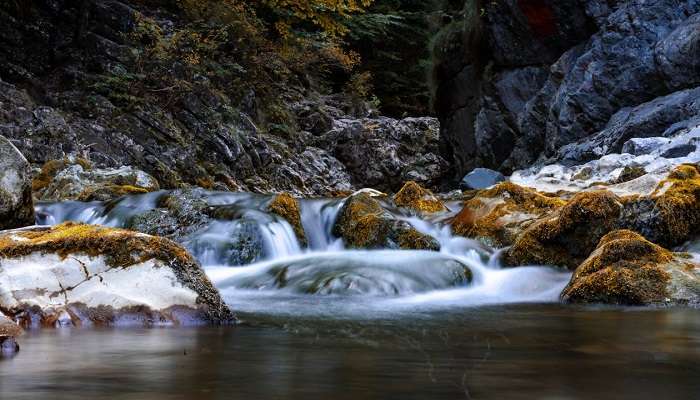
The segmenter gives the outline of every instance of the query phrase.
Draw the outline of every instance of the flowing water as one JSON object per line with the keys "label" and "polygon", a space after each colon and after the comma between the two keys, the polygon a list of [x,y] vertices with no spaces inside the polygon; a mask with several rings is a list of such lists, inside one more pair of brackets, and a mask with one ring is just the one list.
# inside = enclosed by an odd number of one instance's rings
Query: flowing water
{"label": "flowing water", "polygon": [[[0,398],[182,399],[219,398],[336,398],[340,399],[513,398],[589,399],[608,398],[699,398],[700,387],[700,312],[693,310],[598,308],[559,305],[557,297],[570,278],[570,272],[538,266],[503,268],[498,264],[499,252],[467,239],[453,236],[444,221],[450,214],[421,219],[394,208],[394,215],[440,240],[441,252],[384,250],[369,251],[347,250],[331,231],[343,200],[302,200],[300,211],[309,246],[301,246],[289,223],[265,211],[269,196],[212,192],[204,195],[209,206],[226,210],[227,218],[208,220],[179,240],[200,260],[212,281],[244,323],[236,328],[128,329],[33,331],[21,339],[23,349],[16,358],[0,362]],[[42,204],[37,209],[41,225],[73,220],[125,228],[135,216],[156,209],[165,191],[108,202]],[[241,239],[257,238],[261,250],[252,264],[238,266]]]}

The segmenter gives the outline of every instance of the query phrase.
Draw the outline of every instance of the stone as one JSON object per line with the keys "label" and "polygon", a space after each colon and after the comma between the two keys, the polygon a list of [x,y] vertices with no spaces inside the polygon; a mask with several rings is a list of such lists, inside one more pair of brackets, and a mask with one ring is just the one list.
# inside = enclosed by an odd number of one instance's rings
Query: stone
{"label": "stone", "polygon": [[663,146],[670,143],[670,139],[662,137],[650,137],[648,138],[633,138],[629,140],[623,144],[621,152],[631,154],[637,156],[647,154],[649,154]]}
{"label": "stone", "polygon": [[186,250],[170,240],[125,230],[73,223],[66,223],[52,227],[38,227],[6,231],[0,235],[0,309],[25,327],[96,326],[125,326],[228,324],[235,322],[235,318],[199,265]]}
{"label": "stone", "polygon": [[339,213],[333,228],[333,233],[344,240],[346,246],[357,249],[398,249],[439,250],[440,246],[436,239],[428,235],[421,233],[411,226],[408,222],[397,219],[383,207],[379,201],[364,193],[360,193],[347,198]]}
{"label": "stone", "polygon": [[562,301],[570,303],[597,303],[631,305],[700,305],[700,267],[682,255],[672,253],[661,247],[646,240],[643,236],[628,230],[616,230],[604,236],[600,241],[594,252],[576,269],[569,283],[561,295]]}
{"label": "stone", "polygon": [[505,180],[504,175],[499,172],[485,168],[476,168],[468,174],[464,176],[460,184],[460,188],[463,190],[474,190],[485,189]]}
{"label": "stone", "polygon": [[417,183],[409,180],[393,198],[394,204],[399,207],[407,208],[418,213],[433,213],[447,210],[444,204],[430,191],[422,187]]}
{"label": "stone", "polygon": [[16,228],[34,224],[34,213],[31,183],[31,172],[29,164],[26,159],[9,140],[4,137],[0,136],[0,230]]}

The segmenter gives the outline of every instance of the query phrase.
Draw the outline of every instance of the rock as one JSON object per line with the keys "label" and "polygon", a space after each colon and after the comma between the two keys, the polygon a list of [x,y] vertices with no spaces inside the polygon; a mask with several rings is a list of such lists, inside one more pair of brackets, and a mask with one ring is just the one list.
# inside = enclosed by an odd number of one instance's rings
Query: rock
{"label": "rock", "polygon": [[536,222],[519,235],[505,257],[506,263],[510,265],[548,265],[565,266],[573,270],[593,251],[600,240],[604,235],[618,227],[618,222],[623,206],[619,198],[610,192],[605,191],[579,192],[565,205],[553,213]]}
{"label": "rock", "polygon": [[393,198],[395,206],[407,208],[419,213],[433,213],[447,210],[444,204],[430,191],[422,187],[417,183],[409,180]]}
{"label": "rock", "polygon": [[382,207],[381,203],[364,193],[359,193],[348,198],[339,213],[333,229],[335,236],[342,237],[347,247],[362,249],[376,249],[380,248],[393,249],[406,249],[439,250],[439,243],[431,236],[420,233],[406,221],[398,220]]}
{"label": "rock", "polygon": [[155,178],[144,172],[129,166],[125,166],[118,168],[93,169],[89,161],[82,159],[51,160],[43,166],[38,176],[33,179],[33,186],[35,196],[42,200],[49,201],[64,201],[68,200],[91,201],[106,201],[126,195],[141,194],[156,191],[160,189],[159,185]]}
{"label": "rock", "polygon": [[316,146],[325,149],[342,163],[347,169],[355,186],[373,187],[379,190],[392,191],[399,189],[402,183],[410,180],[429,187],[438,184],[448,165],[440,155],[439,122],[433,118],[407,118],[400,120],[381,117],[361,119],[335,119],[333,129],[316,138]]}
{"label": "rock", "polygon": [[505,181],[505,177],[500,172],[484,168],[476,168],[468,174],[464,176],[460,184],[460,188],[463,190],[476,190],[488,188],[500,182]]}
{"label": "rock", "polygon": [[447,255],[435,252],[415,251],[397,253],[390,251],[358,251],[341,254],[315,255],[296,260],[281,260],[271,263],[251,274],[239,274],[218,282],[217,286],[259,290],[279,289],[299,293],[319,295],[365,295],[396,296],[464,286],[470,283],[473,277],[468,265]]}
{"label": "rock", "polygon": [[22,334],[23,332],[22,328],[18,326],[15,322],[6,317],[0,311],[0,357],[7,357],[15,355],[19,350],[19,346],[17,343],[16,338]]}
{"label": "rock", "polygon": [[598,303],[632,305],[671,304],[696,305],[700,304],[700,268],[678,254],[674,254],[661,247],[650,242],[640,235],[629,230],[616,230],[604,236],[600,241],[594,252],[576,269],[569,283],[560,296],[563,301],[573,303]]}
{"label": "rock", "polygon": [[[493,168],[509,174],[545,157],[569,166],[621,151],[624,143],[633,138],[666,136],[680,124],[688,127],[698,119],[700,84],[697,51],[700,38],[700,3],[696,0],[681,0],[606,2],[594,0],[568,1],[516,1],[483,3],[468,0],[463,10],[445,30],[459,31],[438,35],[435,44],[436,111],[441,123],[441,134],[447,157],[454,166],[455,178],[476,167]],[[517,93],[516,100],[503,93]],[[513,90],[514,86],[524,87],[519,91]]]}
{"label": "rock", "polygon": [[651,137],[647,138],[633,138],[624,143],[622,147],[622,153],[626,153],[631,154],[637,156],[647,154],[649,154],[663,146],[670,143],[670,139],[662,137]]}
{"label": "rock", "polygon": [[31,191],[31,173],[29,164],[25,158],[10,141],[0,135],[0,230],[16,228],[34,224],[34,214],[33,201]]}
{"label": "rock", "polygon": [[624,228],[634,230],[655,243],[669,247],[680,245],[694,235],[700,232],[700,174],[698,164],[686,164],[676,168],[669,174],[667,178],[660,182],[653,193],[647,196],[633,196],[623,199],[623,206],[620,217],[620,226]]}
{"label": "rock", "polygon": [[661,157],[670,159],[684,157],[696,151],[697,147],[695,144],[682,144],[671,148],[662,153]]}
{"label": "rock", "polygon": [[558,198],[545,196],[533,190],[508,182],[498,184],[492,188],[479,191],[469,200],[465,202],[462,209],[450,222],[453,232],[458,235],[480,239],[494,247],[499,248],[512,245],[518,235],[534,222],[565,204],[565,201]]}
{"label": "rock", "polygon": [[270,212],[279,216],[291,224],[298,239],[301,245],[306,247],[307,243],[306,237],[301,220],[301,214],[298,200],[288,194],[284,193],[274,196],[273,198],[267,207]]}
{"label": "rock", "polygon": [[144,325],[171,325],[226,324],[234,322],[234,316],[210,282],[197,262],[180,246],[169,240],[124,230],[81,224],[65,223],[52,227],[31,228],[3,232],[0,236],[0,308],[25,326]]}

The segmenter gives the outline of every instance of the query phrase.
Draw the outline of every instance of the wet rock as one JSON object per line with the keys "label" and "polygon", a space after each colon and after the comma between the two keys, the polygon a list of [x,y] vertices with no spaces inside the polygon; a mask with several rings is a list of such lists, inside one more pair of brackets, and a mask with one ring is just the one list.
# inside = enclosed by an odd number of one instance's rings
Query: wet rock
{"label": "wet rock", "polygon": [[207,192],[201,189],[184,189],[168,192],[158,197],[154,208],[132,216],[126,223],[126,228],[152,235],[166,237],[180,243],[185,237],[202,228],[210,220],[207,213],[208,205],[206,198]]}
{"label": "wet rock", "polygon": [[565,205],[556,211],[533,224],[518,236],[513,245],[506,254],[505,261],[510,265],[550,265],[565,266],[573,270],[593,251],[600,240],[604,235],[618,227],[618,219],[622,211],[623,206],[619,198],[610,192],[605,191],[579,192]]}
{"label": "wet rock", "polygon": [[62,160],[51,160],[43,166],[40,173],[33,179],[33,187],[36,197],[42,200],[59,201],[73,200],[86,201],[108,201],[126,195],[141,194],[159,190],[159,185],[155,178],[144,172],[135,168],[128,166],[117,168],[93,169],[89,161],[82,159],[69,158]]}
{"label": "wet rock", "polygon": [[15,339],[23,333],[23,329],[13,321],[5,316],[0,311],[0,357],[10,357],[16,354],[19,350],[19,345]]}
{"label": "wet rock", "polygon": [[532,189],[521,187],[509,182],[504,182],[497,185],[492,188],[476,192],[472,198],[465,202],[462,209],[450,222],[453,232],[458,235],[480,239],[492,246],[499,248],[512,245],[518,235],[534,222],[565,204],[565,201],[558,198],[545,196]]}
{"label": "wet rock", "polygon": [[29,164],[25,158],[10,141],[0,135],[0,230],[9,229],[26,226],[34,224],[34,216],[33,201],[31,191],[31,173]]}
{"label": "wet rock", "polygon": [[626,230],[616,230],[604,236],[593,253],[577,268],[569,283],[560,296],[563,301],[573,303],[597,303],[635,305],[664,304],[684,304],[697,305],[700,301],[700,268],[679,254],[674,254],[663,248],[648,241],[639,234]]}
{"label": "wet rock", "polygon": [[300,207],[297,199],[288,194],[285,193],[274,196],[273,198],[267,207],[270,212],[279,216],[291,224],[298,239],[302,246],[306,246],[307,243],[306,236],[301,220],[301,216]]}
{"label": "wet rock", "polygon": [[663,146],[670,143],[671,139],[662,137],[651,137],[649,138],[633,138],[627,141],[622,147],[622,153],[626,153],[638,156],[640,155],[649,154]]}
{"label": "wet rock", "polygon": [[684,157],[696,151],[697,147],[695,144],[682,144],[671,148],[662,153],[660,157],[668,158],[668,159]]}
{"label": "wet rock", "polygon": [[407,222],[399,220],[383,208],[380,202],[365,193],[359,193],[348,198],[340,211],[333,229],[335,235],[342,238],[347,246],[352,248],[371,249],[385,248],[390,249],[410,249],[439,250],[439,243],[431,236],[420,233]]}
{"label": "wet rock", "polygon": [[225,324],[234,322],[234,317],[206,276],[197,262],[180,246],[169,240],[124,230],[72,223],[67,223],[51,227],[7,231],[0,234],[0,308],[25,326],[46,326],[50,327],[98,325],[172,325]]}
{"label": "wet rock", "polygon": [[407,208],[419,213],[433,213],[447,210],[446,209],[445,205],[430,191],[422,187],[417,183],[409,180],[393,198],[394,204],[399,207]]}
{"label": "wet rock", "polygon": [[460,188],[463,190],[476,190],[488,188],[500,182],[505,181],[505,177],[500,172],[484,168],[476,168],[464,177],[460,183]]}
{"label": "wet rock", "polygon": [[217,282],[217,286],[226,288],[231,287],[242,289],[275,289],[307,294],[324,295],[372,295],[395,296],[463,286],[472,281],[472,273],[468,266],[455,259],[440,253],[419,251],[405,252],[375,251],[370,254],[366,252],[352,252],[341,255],[318,255],[291,261],[278,261],[255,273],[235,276]]}

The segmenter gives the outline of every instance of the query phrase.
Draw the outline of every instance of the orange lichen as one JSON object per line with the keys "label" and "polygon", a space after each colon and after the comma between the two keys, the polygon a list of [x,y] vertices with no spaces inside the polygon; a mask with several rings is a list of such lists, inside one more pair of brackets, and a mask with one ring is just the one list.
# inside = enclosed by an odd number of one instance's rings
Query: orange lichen
{"label": "orange lichen", "polygon": [[479,238],[487,240],[493,245],[500,247],[510,245],[519,233],[535,220],[564,205],[565,201],[555,197],[546,196],[532,189],[522,187],[509,182],[503,182],[489,189],[479,191],[469,200],[465,202],[462,210],[450,221],[454,233],[462,236]]}
{"label": "orange lichen", "polygon": [[90,187],[78,195],[77,200],[80,201],[87,201],[100,200],[104,197],[111,198],[115,198],[127,195],[131,195],[142,194],[150,192],[151,190],[143,187],[131,185],[115,185],[109,184],[107,185],[99,185]]}
{"label": "orange lichen", "polygon": [[306,244],[306,238],[301,219],[300,208],[297,199],[286,193],[282,193],[274,197],[268,206],[269,211],[281,217],[291,224],[297,237],[302,244]]}
{"label": "orange lichen", "polygon": [[617,228],[618,220],[622,207],[620,200],[616,195],[607,191],[579,192],[564,206],[553,214],[535,223],[520,234],[506,256],[507,264],[514,265],[537,264],[566,266],[574,269],[596,246],[599,240],[607,233]]}
{"label": "orange lichen", "polygon": [[667,250],[648,241],[637,233],[627,230],[616,230],[603,237],[596,249],[576,270],[569,284],[562,293],[562,300],[570,302],[599,302],[619,304],[646,304],[663,302],[667,295],[667,285],[670,279],[666,265],[674,261],[674,255]]}
{"label": "orange lichen", "polygon": [[440,200],[436,198],[432,192],[422,187],[417,183],[413,181],[408,181],[394,197],[395,206],[409,208],[419,212],[430,213],[445,211],[446,207]]}
{"label": "orange lichen", "polygon": [[662,181],[653,195],[656,206],[661,213],[664,237],[663,242],[672,245],[681,243],[689,238],[691,234],[697,233],[700,228],[700,175],[697,165],[685,164],[678,167],[671,172],[666,180]]}

